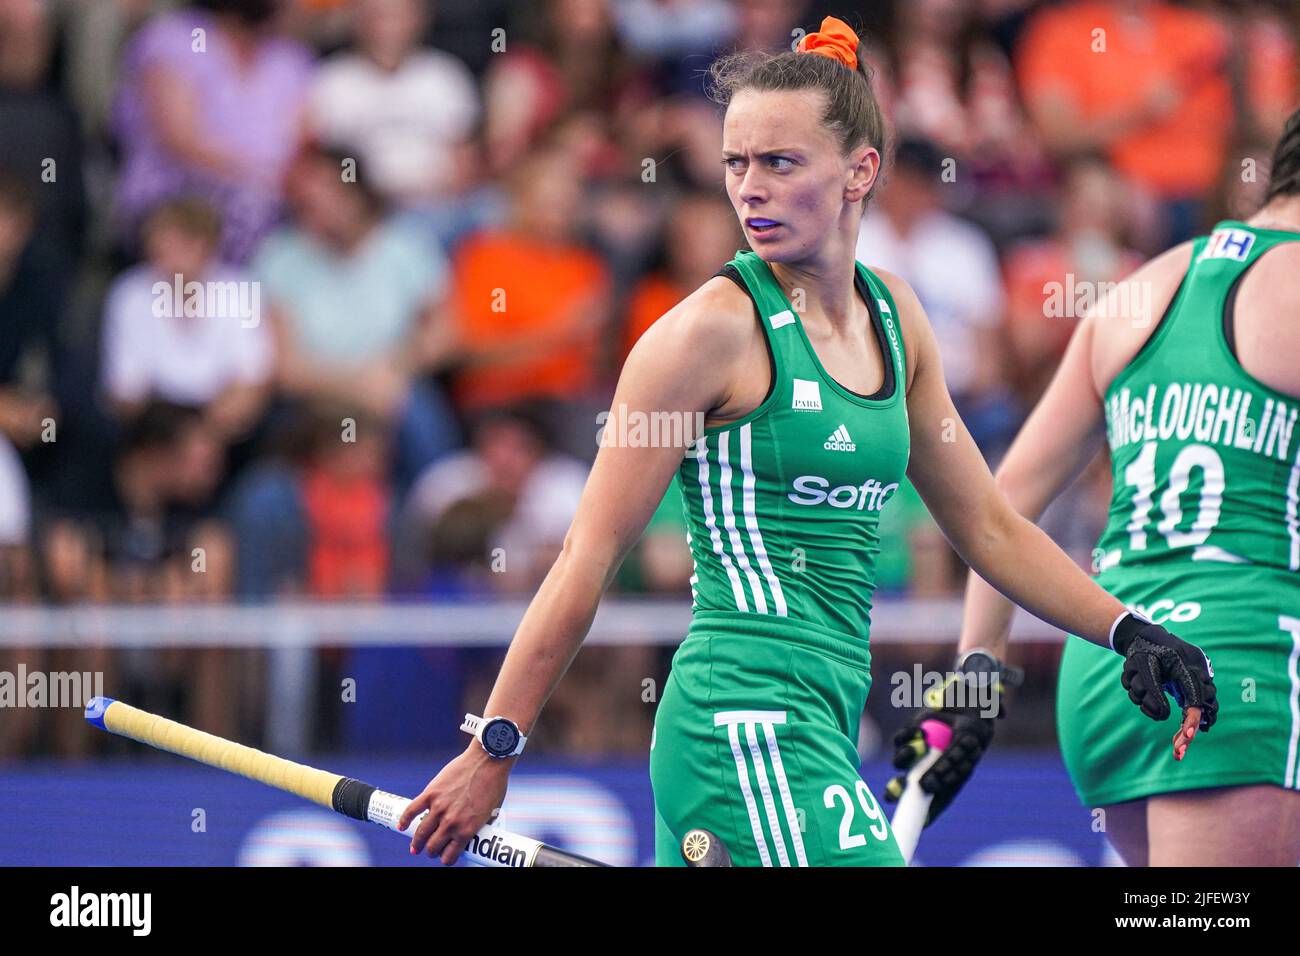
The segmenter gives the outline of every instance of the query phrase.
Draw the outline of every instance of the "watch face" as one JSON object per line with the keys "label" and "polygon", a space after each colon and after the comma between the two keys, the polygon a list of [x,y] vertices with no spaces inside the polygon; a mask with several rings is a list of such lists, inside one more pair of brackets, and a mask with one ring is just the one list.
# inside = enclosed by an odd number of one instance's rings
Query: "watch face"
{"label": "watch face", "polygon": [[967,655],[962,662],[961,669],[963,673],[993,673],[999,670],[998,662],[989,654],[977,651]]}
{"label": "watch face", "polygon": [[484,728],[482,735],[482,741],[485,748],[489,753],[498,756],[507,756],[513,753],[518,743],[520,736],[518,729],[508,720],[503,718],[497,718],[490,721]]}

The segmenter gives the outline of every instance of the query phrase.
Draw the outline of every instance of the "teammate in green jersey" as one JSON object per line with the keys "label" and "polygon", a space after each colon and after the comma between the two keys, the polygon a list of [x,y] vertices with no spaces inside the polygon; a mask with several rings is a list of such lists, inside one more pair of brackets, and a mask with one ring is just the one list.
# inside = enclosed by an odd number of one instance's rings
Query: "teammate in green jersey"
{"label": "teammate in green jersey", "polygon": [[[858,225],[880,170],[885,126],[852,30],[829,17],[795,52],[726,58],[714,68],[716,95],[727,104],[722,149],[726,190],[752,246],[661,318],[641,338],[624,365],[600,449],[563,548],[520,624],[485,709],[490,729],[445,767],[403,814],[402,825],[429,809],[411,844],[450,863],[502,801],[514,755],[586,635],[603,591],[677,473],[696,567],[693,619],[659,703],[650,749],[658,863],[677,863],[680,840],[695,826],[715,831],[738,865],[897,865],[902,859],[881,808],[859,775],[855,736],[870,683],[868,639],[880,514],[906,473],[959,553],[1018,603],[1072,633],[1105,647],[1113,632],[1127,668],[1148,688],[1140,706],[1154,717],[1170,716],[1164,686],[1186,707],[1176,751],[1215,719],[1214,689],[1205,655],[1162,628],[1138,621],[1004,500],[948,395],[933,333],[914,293],[899,278],[854,262]],[[985,717],[947,713],[954,737],[932,780],[966,774],[988,737]],[[677,441],[656,440],[655,421],[683,423]],[[1122,700],[1124,689],[1117,677],[1108,694]]]}
{"label": "teammate in green jersey", "polygon": [[[1220,725],[1185,763],[1154,760],[1164,743],[1152,727],[1108,693],[1122,662],[1094,646],[1068,640],[1060,673],[1057,709],[1062,752],[1080,798],[1088,807],[1105,809],[1106,835],[1130,865],[1297,865],[1300,861],[1300,527],[1297,514],[1300,473],[1300,328],[1295,314],[1300,282],[1300,116],[1295,113],[1276,149],[1264,208],[1246,222],[1221,221],[1210,235],[1179,245],[1148,263],[1109,293],[1080,323],[1055,379],[998,470],[998,483],[1022,514],[1035,519],[1108,441],[1114,488],[1108,523],[1095,551],[1099,584],[1157,622],[1168,621],[1211,655],[1221,693]],[[1002,652],[1013,610],[991,587],[971,576],[961,646]]]}

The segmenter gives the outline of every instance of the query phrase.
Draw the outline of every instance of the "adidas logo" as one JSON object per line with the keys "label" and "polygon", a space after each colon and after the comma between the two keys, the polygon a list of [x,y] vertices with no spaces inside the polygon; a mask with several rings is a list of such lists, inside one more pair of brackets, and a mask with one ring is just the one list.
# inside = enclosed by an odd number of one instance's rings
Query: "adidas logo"
{"label": "adidas logo", "polygon": [[854,452],[856,449],[856,444],[852,441],[848,432],[845,426],[842,423],[828,438],[824,443],[823,447],[828,450]]}

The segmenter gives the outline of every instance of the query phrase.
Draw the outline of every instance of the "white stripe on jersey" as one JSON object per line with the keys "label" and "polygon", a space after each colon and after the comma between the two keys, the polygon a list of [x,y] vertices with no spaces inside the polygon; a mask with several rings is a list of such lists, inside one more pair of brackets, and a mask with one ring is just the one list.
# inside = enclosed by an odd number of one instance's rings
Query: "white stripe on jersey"
{"label": "white stripe on jersey", "polygon": [[751,424],[747,423],[740,428],[740,453],[743,478],[742,487],[743,511],[752,547],[760,568],[772,594],[775,613],[779,616],[789,616],[781,585],[770,562],[759,528],[755,508],[755,475],[752,467]]}
{"label": "white stripe on jersey", "polygon": [[700,436],[696,443],[696,458],[698,465],[698,477],[706,525],[710,533],[713,550],[721,559],[731,584],[737,609],[747,613],[748,607],[740,580],[729,555],[724,548],[714,515],[710,485],[707,440],[706,436]]}
{"label": "white stripe on jersey", "polygon": [[1286,522],[1291,541],[1289,568],[1293,571],[1300,571],[1300,451],[1298,451],[1296,461],[1291,471],[1287,493]]}
{"label": "white stripe on jersey", "polygon": [[768,613],[766,600],[761,582],[751,566],[736,524],[731,483],[732,471],[729,459],[729,441],[730,433],[725,431],[719,434],[718,452],[720,472],[720,494],[723,513],[723,521],[735,557],[749,584],[757,613]]}
{"label": "white stripe on jersey", "polygon": [[807,867],[808,865],[797,815],[793,802],[782,760],[780,755],[772,722],[763,722],[770,757],[784,809],[787,824],[791,834],[797,860],[799,866]]}
{"label": "white stripe on jersey", "polygon": [[715,726],[721,726],[728,723],[738,723],[753,722],[777,724],[786,724],[787,715],[784,711],[740,710],[715,712]]}
{"label": "white stripe on jersey", "polygon": [[782,796],[787,821],[790,826],[799,865],[806,866],[807,862],[789,794],[789,788],[775,743],[773,725],[786,723],[787,715],[785,711],[742,710],[714,712],[714,727],[727,725],[729,739],[759,856],[764,866],[771,866],[772,862],[751,786],[747,767],[739,739],[738,727],[742,724],[746,726],[747,739],[764,802],[765,809],[781,865],[786,867],[790,864],[755,731],[755,723],[763,725],[777,780],[778,789]]}
{"label": "white stripe on jersey", "polygon": [[697,590],[698,578],[698,569],[695,562],[695,558],[692,544],[692,538],[689,530],[686,530],[686,539],[688,552],[691,556],[692,564],[692,574],[689,580],[693,603],[698,605],[698,594]]}
{"label": "white stripe on jersey", "polygon": [[[762,829],[750,783],[743,753],[740,747],[736,723],[728,723],[728,735],[744,799],[750,820],[753,834],[762,865],[769,868],[772,864],[771,858]],[[717,722],[715,714],[715,727]]]}
{"label": "white stripe on jersey", "polygon": [[760,790],[769,827],[772,834],[780,866],[788,867],[790,862],[767,775],[762,753],[759,748],[754,722],[745,723],[748,744]]}
{"label": "white stripe on jersey", "polygon": [[1291,632],[1293,646],[1288,663],[1288,672],[1291,682],[1290,704],[1291,720],[1291,731],[1284,782],[1284,786],[1291,788],[1297,787],[1297,758],[1300,747],[1300,619],[1280,615],[1278,620],[1280,629]]}

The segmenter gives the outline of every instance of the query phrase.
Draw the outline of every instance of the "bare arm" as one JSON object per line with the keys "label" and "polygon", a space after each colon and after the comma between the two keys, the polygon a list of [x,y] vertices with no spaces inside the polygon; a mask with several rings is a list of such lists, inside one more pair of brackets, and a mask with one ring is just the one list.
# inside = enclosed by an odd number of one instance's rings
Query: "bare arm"
{"label": "bare arm", "polygon": [[359,401],[374,414],[384,418],[394,414],[406,393],[411,375],[421,367],[422,333],[417,329],[395,349],[357,363],[345,364],[315,357],[299,345],[290,317],[283,308],[272,303],[269,314],[275,347],[275,385],[288,395],[349,402]]}
{"label": "bare arm", "polygon": [[1059,90],[1048,90],[1029,98],[1027,109],[1045,145],[1054,153],[1068,156],[1106,148],[1115,140],[1157,122],[1177,105],[1177,93],[1163,88],[1148,100],[1090,119],[1084,116],[1071,95]]}
{"label": "bare arm", "polygon": [[246,172],[246,166],[236,154],[214,143],[205,131],[193,91],[183,78],[171,70],[161,67],[152,67],[145,73],[143,81],[146,107],[159,140],[172,154],[186,164],[226,179],[233,179]]}
{"label": "bare arm", "polygon": [[444,297],[427,303],[421,310],[409,341],[401,348],[407,367],[413,372],[439,372],[454,362],[459,346],[459,332],[449,299]]}
{"label": "bare arm", "polygon": [[[1012,507],[1031,522],[1036,522],[1047,507],[1086,468],[1101,447],[1104,437],[1104,419],[1099,384],[1111,381],[1152,334],[1190,262],[1191,243],[1184,243],[1155,258],[1109,289],[1104,299],[1080,321],[1055,376],[999,467],[995,481]],[[968,578],[960,650],[983,647],[1003,659],[1015,606],[974,573]],[[1129,305],[1146,301],[1148,313],[1125,315]]]}
{"label": "bare arm", "polygon": [[272,396],[272,387],[270,381],[260,382],[235,382],[229,385],[214,399],[209,403],[205,411],[206,417],[225,441],[233,442],[247,435],[265,409]]}
{"label": "bare arm", "polygon": [[965,561],[1004,594],[1050,624],[1108,647],[1110,626],[1125,610],[1123,604],[1099,587],[1035,525],[1016,512],[996,484],[980,452],[958,416],[945,383],[934,334],[913,291],[898,278],[884,274],[904,318],[913,331],[912,359],[916,369],[908,397],[912,449],[908,475],[946,536]]}
{"label": "bare arm", "polygon": [[275,384],[287,394],[311,396],[316,395],[329,396],[354,393],[356,389],[355,370],[316,359],[299,347],[290,317],[282,306],[272,303],[269,310],[270,324],[275,344],[276,365],[275,370]]}
{"label": "bare arm", "polygon": [[[523,618],[488,703],[488,712],[513,717],[527,733],[584,639],[600,599],[629,550],[636,544],[685,454],[684,447],[622,447],[610,443],[599,450],[562,550]],[[648,413],[667,410],[683,415],[688,425],[683,432],[693,441],[695,413],[706,413],[722,401],[728,365],[727,335],[705,329],[719,324],[716,318],[697,314],[700,306],[688,300],[649,329],[628,356],[611,407]],[[604,434],[616,435],[620,432],[611,415]]]}
{"label": "bare arm", "polygon": [[[1090,365],[1094,322],[1087,318],[1079,324],[1053,382],[1024,426],[998,469],[996,485],[1011,507],[1026,519],[1035,523],[1050,502],[1078,477],[1097,452],[1103,436],[1101,406],[1093,386]],[[968,577],[963,623],[959,652],[981,646],[1003,660],[1015,606],[975,573]]]}
{"label": "bare arm", "polygon": [[[621,447],[611,443],[600,448],[560,554],[533,598],[516,632],[486,706],[485,715],[511,717],[527,735],[586,637],[601,597],[629,550],[636,543],[686,452],[684,447]],[[744,334],[754,334],[735,314],[735,295],[726,279],[713,280],[669,312],[640,339],[624,365],[611,408],[643,413],[670,411],[684,415],[688,426],[682,430],[689,442],[697,436],[696,417],[722,405]],[[425,848],[450,863],[500,802],[512,761],[489,758],[475,740],[443,770],[402,815],[403,827],[425,807],[431,811],[413,838],[412,853]],[[617,435],[620,430],[609,421],[604,434]]]}

